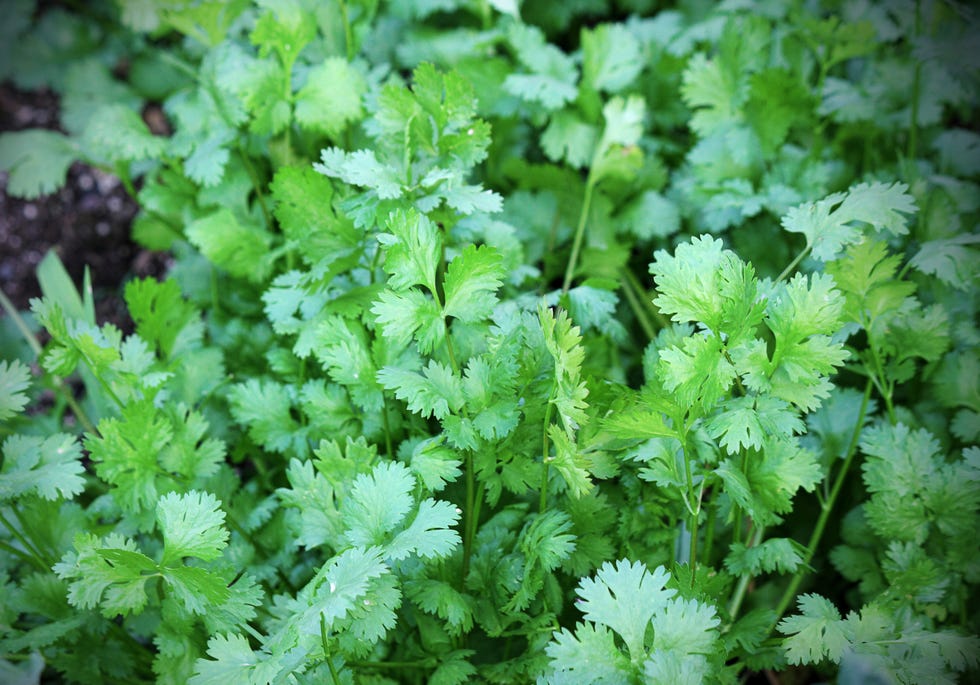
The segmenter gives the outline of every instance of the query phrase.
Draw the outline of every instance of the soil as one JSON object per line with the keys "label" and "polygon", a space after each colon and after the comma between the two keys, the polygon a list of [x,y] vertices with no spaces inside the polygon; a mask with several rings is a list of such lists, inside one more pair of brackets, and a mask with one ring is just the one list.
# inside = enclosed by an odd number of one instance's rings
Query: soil
{"label": "soil", "polygon": [[[132,242],[129,228],[139,208],[116,177],[81,163],[74,163],[69,170],[66,185],[52,194],[31,200],[12,198],[6,194],[7,175],[0,171],[0,287],[19,310],[29,309],[29,299],[42,295],[34,271],[48,250],[55,250],[78,287],[82,284],[85,266],[91,271],[98,323],[110,322],[129,332],[133,328],[121,297],[121,287],[130,277],[163,277],[169,264],[166,253],[151,252]],[[58,129],[58,97],[49,91],[24,92],[0,83],[0,132],[36,128]]]}

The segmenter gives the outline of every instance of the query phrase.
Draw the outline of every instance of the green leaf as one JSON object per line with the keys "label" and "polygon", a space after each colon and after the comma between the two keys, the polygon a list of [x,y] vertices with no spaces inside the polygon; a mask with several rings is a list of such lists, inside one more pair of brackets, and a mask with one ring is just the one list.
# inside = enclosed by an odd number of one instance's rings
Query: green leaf
{"label": "green leaf", "polygon": [[411,209],[407,211],[399,210],[391,213],[385,224],[389,232],[378,234],[378,241],[385,246],[385,269],[389,275],[389,286],[396,290],[402,290],[418,285],[428,288],[432,294],[436,292],[436,271],[442,257],[442,237],[438,227],[425,215]]}
{"label": "green leaf", "polygon": [[864,183],[853,186],[845,193],[836,193],[816,202],[808,202],[793,208],[782,219],[783,229],[792,232],[803,233],[814,258],[823,261],[830,261],[837,258],[843,248],[859,241],[863,234],[858,224],[868,224],[877,231],[887,231],[894,235],[905,235],[908,231],[905,214],[914,214],[917,210],[907,185],[901,183],[887,184],[877,182],[872,184]]}
{"label": "green leaf", "polygon": [[343,520],[347,529],[346,536],[353,545],[364,547],[382,544],[388,535],[400,525],[413,506],[412,490],[415,486],[415,481],[407,467],[398,462],[382,462],[375,467],[370,474],[360,475],[355,479],[349,496],[344,502],[342,510]]}
{"label": "green leaf", "polygon": [[838,663],[844,651],[848,646],[849,638],[839,612],[830,601],[816,594],[809,593],[799,596],[798,605],[801,614],[785,618],[778,624],[778,630],[788,636],[783,643],[788,661],[795,664],[816,664],[826,658]]}
{"label": "green leaf", "polygon": [[388,390],[394,391],[397,398],[406,402],[409,410],[427,418],[433,416],[441,420],[453,413],[458,412],[465,402],[461,380],[450,367],[431,359],[421,373],[415,371],[393,366],[387,366],[378,371],[377,378],[379,383]]}
{"label": "green leaf", "polygon": [[664,610],[668,600],[676,592],[665,588],[669,576],[662,566],[650,573],[642,563],[620,560],[615,565],[605,562],[593,578],[582,579],[576,591],[580,598],[578,605],[586,620],[612,629],[623,639],[633,660],[638,659],[644,652],[644,637],[654,615]]}
{"label": "green leaf", "polygon": [[359,121],[363,116],[361,99],[367,88],[364,78],[345,60],[339,57],[331,57],[309,70],[306,82],[296,95],[295,114],[297,122],[303,127],[336,139],[350,124]]}
{"label": "green leaf", "polygon": [[158,473],[157,455],[172,439],[174,434],[172,425],[149,401],[131,403],[122,409],[120,418],[103,418],[98,425],[98,436],[88,435],[84,442],[99,477],[116,487],[115,496],[123,509],[135,512],[154,506],[159,496],[157,479]]}
{"label": "green leaf", "polygon": [[449,263],[444,281],[445,303],[443,309],[443,316],[456,318],[466,322],[476,322],[489,317],[497,300],[496,291],[502,284],[502,279],[505,274],[500,254],[492,247],[485,245],[480,246],[468,245],[458,256]]}
{"label": "green leaf", "polygon": [[125,105],[109,104],[100,107],[92,113],[82,135],[81,146],[87,157],[105,163],[128,162],[158,158],[163,154],[167,146],[167,139],[153,135],[138,113]]}
{"label": "green leaf", "polygon": [[0,359],[0,422],[8,421],[21,412],[30,400],[24,392],[30,385],[30,369],[18,360],[8,361]]}
{"label": "green leaf", "polygon": [[200,315],[197,308],[183,298],[179,285],[174,279],[169,279],[161,283],[151,278],[133,280],[125,285],[125,300],[131,316],[136,325],[137,334],[144,340],[158,347],[163,358],[169,359],[174,352],[177,341],[189,326],[200,325]]}
{"label": "green leaf", "polygon": [[598,128],[583,121],[574,113],[568,110],[560,110],[553,115],[540,140],[542,148],[549,159],[556,162],[565,161],[574,168],[582,169],[591,163],[599,136]]}
{"label": "green leaf", "polygon": [[189,685],[227,685],[232,682],[253,685],[272,682],[282,668],[278,662],[252,650],[246,637],[239,635],[218,634],[208,640],[207,653],[212,659],[198,659],[195,663],[194,675],[189,681]]}
{"label": "green leaf", "polygon": [[172,566],[162,570],[162,576],[169,586],[169,590],[175,597],[189,612],[199,615],[203,615],[230,599],[231,594],[227,586],[227,580],[216,574],[203,568],[184,566]]}
{"label": "green leaf", "polygon": [[546,653],[550,659],[553,671],[544,675],[544,682],[555,685],[570,685],[574,683],[593,683],[599,685],[613,685],[619,683],[630,682],[632,672],[630,658],[621,652],[616,644],[615,633],[604,626],[587,623],[577,623],[574,633],[565,628],[555,633],[554,638],[546,647]]}
{"label": "green leaf", "polygon": [[583,56],[583,82],[589,85],[596,90],[612,93],[620,92],[631,84],[643,69],[644,62],[639,41],[623,24],[602,24],[591,30],[583,30],[581,36]]}
{"label": "green leaf", "polygon": [[743,448],[760,449],[768,436],[788,437],[804,432],[804,424],[785,401],[771,397],[758,397],[744,396],[729,399],[722,402],[717,413],[707,424],[708,433],[713,437],[721,439],[721,445],[732,455],[736,454]]}
{"label": "green leaf", "polygon": [[459,521],[461,511],[449,502],[427,499],[420,502],[415,517],[407,527],[393,538],[384,548],[387,559],[398,560],[414,554],[424,558],[436,558],[448,556],[461,542],[459,534],[450,528]]}
{"label": "green leaf", "polygon": [[264,282],[271,268],[270,247],[273,239],[268,233],[252,225],[241,223],[229,208],[222,208],[190,224],[186,229],[187,238],[209,260],[232,275],[258,283]]}
{"label": "green leaf", "polygon": [[973,289],[980,273],[980,252],[970,247],[980,242],[980,235],[968,234],[948,238],[929,241],[922,244],[918,252],[910,261],[911,265],[923,273],[932,275],[956,289],[969,291]]}
{"label": "green leaf", "polygon": [[775,571],[782,573],[793,573],[804,563],[803,556],[804,551],[799,544],[788,538],[771,538],[753,547],[747,547],[742,543],[737,542],[731,545],[729,553],[725,560],[725,568],[734,575],[748,574],[753,576],[757,576]]}
{"label": "green leaf", "polygon": [[196,491],[191,491],[182,495],[172,492],[160,498],[157,507],[157,519],[164,537],[164,551],[161,563],[165,565],[172,565],[182,557],[195,557],[209,562],[219,557],[227,543],[229,535],[222,525],[225,519],[225,513],[220,509],[220,504],[213,494]]}
{"label": "green leaf", "polygon": [[274,381],[252,378],[244,383],[233,386],[228,393],[231,412],[235,420],[248,426],[249,435],[255,441],[271,451],[283,453],[293,452],[299,456],[305,456],[309,450],[308,438],[298,421],[291,415],[291,410],[298,401],[296,386],[280,384]]}
{"label": "green leaf", "polygon": [[2,444],[3,463],[0,469],[0,500],[10,500],[30,496],[37,496],[50,500],[73,497],[83,492],[85,485],[81,447],[72,436],[58,433],[46,437],[22,435],[14,435],[7,438]]}
{"label": "green leaf", "polygon": [[503,87],[506,91],[527,101],[540,103],[547,110],[557,110],[577,96],[577,86],[578,74],[573,60],[556,47],[546,42],[543,32],[536,27],[518,22],[510,24],[507,34],[507,40],[513,47],[520,62],[531,73],[511,73],[504,81]]}
{"label": "green leaf", "polygon": [[53,192],[65,184],[68,167],[80,156],[72,140],[57,132],[44,130],[27,130],[29,131],[7,132],[0,134],[0,169],[9,173],[6,190],[11,196],[30,199]]}
{"label": "green leaf", "polygon": [[149,558],[139,552],[135,542],[118,534],[111,534],[102,539],[90,533],[78,533],[73,541],[74,551],[67,551],[53,569],[60,578],[69,581],[68,603],[80,609],[90,609],[100,606],[103,615],[109,619],[119,615],[138,614],[142,612],[147,602],[145,583],[151,577],[143,573],[157,571],[157,565]]}
{"label": "green leaf", "polygon": [[381,292],[371,309],[384,336],[394,348],[404,348],[415,338],[420,353],[427,354],[444,339],[446,332],[445,320],[434,299],[426,295],[421,290],[413,289],[400,293],[387,289]]}
{"label": "green leaf", "polygon": [[394,199],[403,196],[402,180],[394,169],[381,163],[371,150],[361,150],[349,153],[338,148],[333,147],[322,150],[321,161],[312,165],[315,170],[329,177],[337,178],[351,185],[369,188],[375,192],[380,199]]}
{"label": "green leaf", "polygon": [[336,211],[333,205],[334,195],[332,182],[309,166],[297,167],[282,166],[277,170],[269,189],[276,204],[273,212],[286,238],[295,243],[303,260],[311,266],[319,264],[328,265],[350,255],[360,249],[361,234],[346,217]]}

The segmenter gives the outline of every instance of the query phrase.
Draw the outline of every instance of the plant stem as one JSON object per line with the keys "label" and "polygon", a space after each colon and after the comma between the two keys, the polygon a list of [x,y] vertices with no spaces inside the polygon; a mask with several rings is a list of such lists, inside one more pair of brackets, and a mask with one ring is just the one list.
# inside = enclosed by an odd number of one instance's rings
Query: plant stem
{"label": "plant stem", "polygon": [[[23,318],[9,299],[1,289],[0,292],[0,304],[12,321],[35,355],[39,359],[43,351],[43,347],[27,325]],[[82,426],[85,431],[93,434],[97,433],[96,427],[78,403],[62,378],[56,376],[52,376],[60,392],[76,418]]]}
{"label": "plant stem", "polygon": [[472,545],[476,526],[474,522],[475,506],[475,478],[472,452],[468,452],[466,456],[465,479],[466,495],[464,517],[464,541],[463,560],[461,569],[460,588],[463,588],[469,570],[472,551]]}
{"label": "plant stem", "polygon": [[[922,60],[916,60],[912,86],[910,113],[910,125],[907,154],[910,162],[914,162],[917,155],[917,147],[919,107],[921,84]],[[915,5],[914,35],[917,39],[921,30],[921,0],[916,0]]]}
{"label": "plant stem", "polygon": [[649,319],[646,311],[642,304],[640,296],[633,288],[632,272],[627,267],[623,273],[627,275],[623,282],[623,290],[629,305],[642,329],[649,340],[653,340],[656,336],[656,331]]}
{"label": "plant stem", "polygon": [[801,563],[782,596],[777,606],[774,619],[769,628],[769,633],[773,630],[795,596],[809,565],[812,560],[838,496],[857,452],[857,446],[863,426],[873,385],[870,378],[866,385],[860,409],[844,461],[835,479],[833,487],[828,498],[821,508],[821,512],[810,538]]}
{"label": "plant stem", "polygon": [[35,556],[17,548],[3,541],[0,541],[0,549],[1,549],[26,561],[32,564],[42,571],[49,571],[50,569],[43,564],[40,559]]}
{"label": "plant stem", "polygon": [[[752,574],[746,572],[741,575],[735,592],[729,605],[728,611],[730,618],[734,621],[739,611],[749,584],[752,578]],[[757,526],[752,536],[749,547],[754,547],[759,545],[762,539],[765,530],[764,526]]]}
{"label": "plant stem", "polygon": [[386,395],[382,392],[382,421],[385,440],[386,453],[389,458],[394,459],[395,455],[393,447],[388,410],[387,399]]}
{"label": "plant stem", "polygon": [[330,657],[326,625],[325,614],[321,613],[320,618],[320,634],[322,646],[324,653],[324,660],[327,664],[330,672],[333,685],[341,685],[341,681],[339,675],[334,666]]}
{"label": "plant stem", "polygon": [[546,406],[543,428],[542,445],[542,469],[539,498],[539,512],[544,513],[547,506],[547,501],[550,451],[548,430],[551,423],[551,417],[553,405],[551,400],[554,394],[557,384],[557,378]]}
{"label": "plant stem", "polygon": [[23,546],[33,558],[35,564],[41,569],[45,571],[49,571],[52,565],[28,539],[0,512],[0,521]]}
{"label": "plant stem", "polygon": [[563,282],[562,291],[563,294],[567,293],[570,288],[574,274],[582,244],[591,204],[593,192],[595,185],[590,171],[590,174],[585,186],[584,196],[577,227],[573,242],[572,251],[567,264]]}
{"label": "plant stem", "polygon": [[344,27],[346,60],[351,63],[355,56],[355,50],[351,25],[350,24],[348,10],[346,0],[338,0],[341,13],[341,19]]}
{"label": "plant stem", "polygon": [[811,251],[811,246],[807,245],[804,249],[800,251],[790,264],[778,275],[774,282],[775,283],[779,283],[790,275],[797,266]]}

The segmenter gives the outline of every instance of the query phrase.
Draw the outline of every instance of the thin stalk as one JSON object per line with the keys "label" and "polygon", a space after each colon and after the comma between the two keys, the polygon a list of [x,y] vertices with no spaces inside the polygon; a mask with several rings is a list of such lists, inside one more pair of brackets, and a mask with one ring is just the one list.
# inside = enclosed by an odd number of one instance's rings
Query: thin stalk
{"label": "thin stalk", "polygon": [[244,149],[244,146],[239,143],[237,149],[241,158],[243,166],[251,181],[256,194],[256,198],[265,221],[267,227],[273,227],[273,222],[272,214],[267,205],[261,183],[257,172],[255,168]]}
{"label": "thin stalk", "polygon": [[37,548],[0,512],[0,521],[8,530],[23,546],[34,559],[35,563],[40,568],[46,571],[50,570],[53,563],[49,563]]}
{"label": "thin stalk", "polygon": [[[549,462],[550,452],[548,430],[550,426],[553,406],[550,396],[545,411],[544,426],[542,440],[542,469],[539,499],[539,512],[544,513],[547,507],[548,480],[550,467]],[[552,393],[552,397],[555,390],[553,386]]]}
{"label": "thin stalk", "polygon": [[691,579],[692,587],[694,586],[697,563],[697,556],[699,517],[701,506],[701,496],[703,492],[703,481],[701,491],[695,500],[692,466],[685,438],[683,447],[685,466],[685,472],[688,490],[686,500],[692,503],[688,508],[691,517],[690,530],[691,541],[690,546],[690,565],[692,573]]}
{"label": "thin stalk", "polygon": [[464,586],[469,570],[476,524],[474,523],[475,515],[475,477],[472,452],[468,452],[466,456],[465,481],[466,495],[464,517],[464,541],[463,560],[461,569],[460,588]]}
{"label": "thin stalk", "polygon": [[[632,281],[628,278],[623,279],[623,290],[629,305],[642,329],[649,340],[653,340],[656,336],[656,332],[652,324],[649,319],[638,294],[634,291]],[[629,269],[625,269],[624,272],[629,272]]]}
{"label": "thin stalk", "polygon": [[[743,601],[749,584],[753,576],[749,573],[743,573],[740,578],[735,592],[729,605],[728,614],[734,622]],[[762,526],[757,526],[748,547],[755,547],[759,545],[762,539],[765,528]]]}
{"label": "thin stalk", "polygon": [[389,458],[394,459],[395,455],[393,447],[390,424],[388,413],[387,396],[382,392],[382,420],[385,443],[386,453]]}
{"label": "thin stalk", "polygon": [[711,492],[707,506],[708,510],[705,534],[705,542],[703,554],[703,558],[710,564],[713,550],[715,526],[716,522],[716,508],[713,501],[717,490],[715,487]]}
{"label": "thin stalk", "polygon": [[769,633],[773,630],[795,596],[809,565],[812,560],[838,496],[846,478],[857,451],[857,446],[867,410],[873,385],[870,378],[866,385],[858,416],[843,464],[837,475],[829,497],[822,507],[819,517],[810,538],[801,563],[783,594],[776,609],[776,615],[769,629]]}
{"label": "thin stalk", "polygon": [[595,185],[590,172],[590,176],[586,183],[584,196],[577,227],[573,242],[572,251],[567,264],[563,282],[562,291],[563,294],[567,293],[570,288],[577,263],[583,240],[591,204],[593,192]]}
{"label": "thin stalk", "polygon": [[351,25],[349,19],[348,10],[346,0],[338,0],[341,13],[341,19],[344,27],[345,43],[346,58],[348,62],[353,61],[355,54],[355,50]]}
{"label": "thin stalk", "polygon": [[656,321],[660,328],[666,328],[670,326],[670,320],[661,313],[653,304],[652,300],[645,296],[645,291],[639,280],[631,269],[627,268],[622,271],[626,281],[633,290],[642,306],[646,314],[652,321]]}
{"label": "thin stalk", "polygon": [[43,571],[49,571],[50,569],[43,564],[42,561],[35,556],[17,548],[3,541],[0,541],[0,549],[19,557],[23,560],[32,564],[40,570]]}
{"label": "thin stalk", "polygon": [[790,275],[797,266],[811,251],[811,246],[807,245],[779,275],[775,280],[775,283],[779,283]]}
{"label": "thin stalk", "polygon": [[328,666],[330,672],[333,685],[341,685],[340,677],[334,666],[330,657],[326,625],[326,619],[325,614],[321,613],[320,618],[320,634],[322,646],[324,653],[324,659]]}
{"label": "thin stalk", "polygon": [[[910,125],[907,154],[910,161],[914,163],[917,153],[918,123],[919,115],[919,106],[921,83],[922,61],[917,59],[915,66],[912,87],[910,114]],[[914,35],[917,39],[921,30],[921,4],[920,0],[916,0],[915,7]]]}
{"label": "thin stalk", "polygon": [[[0,305],[11,319],[37,358],[41,356],[43,348],[15,307],[2,290],[0,290]],[[76,400],[62,378],[52,376],[64,399],[85,431],[93,434],[97,433],[96,427]]]}

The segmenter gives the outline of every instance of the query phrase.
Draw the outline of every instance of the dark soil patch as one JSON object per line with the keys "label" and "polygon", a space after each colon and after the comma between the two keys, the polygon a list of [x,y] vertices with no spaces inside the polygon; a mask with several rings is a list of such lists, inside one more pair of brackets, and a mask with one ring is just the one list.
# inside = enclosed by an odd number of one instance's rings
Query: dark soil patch
{"label": "dark soil patch", "polygon": [[[0,238],[0,286],[18,309],[28,309],[30,299],[42,294],[34,272],[48,250],[54,249],[77,285],[81,285],[85,266],[91,271],[98,323],[111,322],[126,331],[133,329],[121,297],[121,285],[130,277],[163,276],[169,261],[166,254],[148,251],[130,240],[130,226],[139,208],[116,177],[77,162],[70,168],[66,185],[54,193],[29,201],[6,195],[6,174],[0,174]],[[48,91],[25,93],[2,83],[0,87],[0,132],[30,128],[58,129],[58,98]]]}

